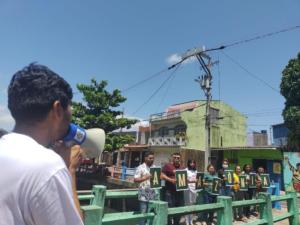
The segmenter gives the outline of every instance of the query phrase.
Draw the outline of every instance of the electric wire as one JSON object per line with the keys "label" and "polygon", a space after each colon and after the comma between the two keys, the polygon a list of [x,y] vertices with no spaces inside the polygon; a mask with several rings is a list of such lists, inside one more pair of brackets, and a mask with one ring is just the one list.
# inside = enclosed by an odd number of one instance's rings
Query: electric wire
{"label": "electric wire", "polygon": [[279,93],[281,92],[272,86],[267,82],[258,76],[251,72],[246,68],[243,66],[237,61],[223,51],[222,52],[231,62],[239,67],[243,70],[249,75],[262,83],[277,93],[281,94]]}
{"label": "electric wire", "polygon": [[[231,43],[223,45],[222,45],[219,47],[208,49],[203,51],[203,52],[207,52],[219,50],[222,50],[226,48],[238,45],[243,44],[250,42],[268,37],[282,33],[291,31],[300,28],[300,25],[298,25],[291,27],[282,29],[277,31],[267,33],[256,36],[251,38],[245,39]],[[142,80],[137,82],[130,86],[120,91],[125,92],[126,92],[160,75],[175,67],[180,64],[188,58],[185,58],[174,64]]]}
{"label": "electric wire", "polygon": [[135,114],[140,111],[143,107],[151,101],[151,100],[162,88],[172,77],[176,71],[177,71],[180,66],[180,63],[172,72],[162,83],[152,94],[147,100],[136,109],[133,113],[133,115],[137,115]]}
{"label": "electric wire", "polygon": [[146,82],[156,77],[157,77],[162,74],[168,71],[169,69],[168,68],[164,69],[142,80],[137,82],[130,86],[120,91],[122,92],[126,92]]}

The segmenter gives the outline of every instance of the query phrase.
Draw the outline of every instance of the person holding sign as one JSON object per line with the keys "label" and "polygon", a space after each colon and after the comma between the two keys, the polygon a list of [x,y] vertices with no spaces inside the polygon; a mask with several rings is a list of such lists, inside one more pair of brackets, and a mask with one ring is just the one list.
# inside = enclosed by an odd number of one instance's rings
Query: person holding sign
{"label": "person holding sign", "polygon": [[[183,191],[176,191],[176,179],[175,174],[176,170],[184,169],[181,165],[181,157],[180,153],[173,153],[172,156],[172,161],[171,163],[167,163],[162,169],[161,178],[165,180],[165,187],[163,188],[164,194],[164,200],[168,203],[168,207],[175,207],[182,206],[184,197],[183,195]],[[174,218],[173,216],[174,224],[175,225],[179,225],[180,220],[180,216],[175,216]],[[172,224],[171,221],[172,217],[168,217],[168,224]]]}
{"label": "person holding sign", "polygon": [[256,190],[256,194],[257,196],[259,192],[267,192],[267,189],[264,187],[263,183],[262,176],[265,172],[264,168],[260,166],[259,168],[258,166],[256,177],[256,184],[257,188]]}
{"label": "person holding sign", "polygon": [[[215,194],[214,193],[214,188],[216,187],[213,187],[215,182],[213,181],[219,180],[217,173],[216,175],[215,167],[211,164],[210,163],[207,167],[207,172],[204,176],[204,203],[207,204],[212,203],[216,203],[216,199],[217,195]],[[213,222],[213,218],[214,212],[210,212],[208,213],[204,213],[203,216],[204,221],[208,223],[212,223]],[[221,184],[221,182],[220,182],[216,185],[220,186]]]}
{"label": "person holding sign", "polygon": [[[187,169],[186,167],[187,172],[188,190],[185,191],[184,194],[185,205],[192,205],[196,203],[197,195],[196,189],[197,175],[196,164],[195,160],[189,159],[187,163]],[[193,224],[192,221],[193,215],[191,214],[185,216],[185,220],[187,225],[191,225]]]}
{"label": "person holding sign", "polygon": [[[246,185],[246,177],[243,178],[245,179],[240,179],[241,173],[241,168],[238,164],[235,168],[234,177],[234,184],[232,188],[233,196],[233,200],[236,201],[240,201],[244,199],[244,193],[242,190],[243,187],[243,191]],[[238,208],[234,210],[234,219],[240,221],[247,222],[247,220],[243,215],[243,209],[240,207],[238,207]]]}
{"label": "person holding sign", "polygon": [[223,159],[222,164],[222,168],[218,170],[218,176],[221,180],[221,185],[222,183],[221,190],[221,195],[226,196],[231,196],[231,187],[233,184],[233,172],[232,170],[228,170],[229,166],[229,162],[228,159]]}
{"label": "person holding sign", "polygon": [[[154,159],[154,155],[153,152],[146,152],[144,158],[144,163],[137,167],[134,177],[134,182],[139,183],[138,198],[140,205],[140,212],[143,213],[147,212],[148,208],[148,201],[153,200],[157,197],[156,196],[155,190],[151,188],[150,183],[151,174],[150,173],[150,168],[153,164]],[[146,224],[146,223],[145,219],[138,224],[142,225]]]}
{"label": "person holding sign", "polygon": [[[253,196],[254,189],[250,187],[253,187],[253,184],[255,184],[255,176],[252,176],[252,168],[250,164],[246,164],[243,166],[243,170],[242,174],[246,176],[246,179],[248,187],[247,191],[244,192],[244,199],[246,200],[250,200],[254,197]],[[244,206],[244,213],[247,218],[250,218],[251,211],[250,210],[250,206],[246,206],[245,208]]]}

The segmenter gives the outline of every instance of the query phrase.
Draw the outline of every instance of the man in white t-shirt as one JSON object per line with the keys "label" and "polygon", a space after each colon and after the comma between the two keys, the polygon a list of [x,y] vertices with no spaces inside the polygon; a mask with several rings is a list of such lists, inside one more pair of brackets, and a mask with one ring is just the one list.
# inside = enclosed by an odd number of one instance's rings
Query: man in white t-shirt
{"label": "man in white t-shirt", "polygon": [[[139,183],[138,200],[139,198],[140,206],[140,212],[143,213],[147,212],[148,208],[148,201],[153,200],[157,197],[156,196],[155,190],[151,188],[150,181],[151,176],[150,171],[150,167],[153,166],[154,159],[154,155],[153,152],[146,152],[144,156],[144,163],[137,167],[134,177],[134,182],[135,182]],[[140,225],[144,225],[145,221],[144,220],[139,223]]]}
{"label": "man in white t-shirt", "polygon": [[[81,159],[81,151],[79,145],[68,149],[59,141],[66,135],[71,119],[71,108],[72,90],[70,86],[65,80],[45,66],[35,64],[32,64],[17,72],[12,78],[8,88],[8,107],[15,121],[15,126],[13,132],[2,136],[0,142],[0,225],[83,225],[79,202],[76,193],[75,171]],[[47,147],[56,146],[57,153]]]}

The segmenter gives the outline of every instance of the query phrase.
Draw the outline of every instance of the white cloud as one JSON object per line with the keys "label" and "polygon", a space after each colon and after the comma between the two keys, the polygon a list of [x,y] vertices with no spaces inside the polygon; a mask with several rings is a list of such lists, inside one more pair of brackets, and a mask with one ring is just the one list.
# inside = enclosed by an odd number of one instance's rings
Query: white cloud
{"label": "white cloud", "polygon": [[[177,53],[170,55],[166,60],[167,64],[169,65],[173,65],[181,61],[181,56]],[[190,57],[190,58],[184,61],[183,64],[187,64],[195,61],[197,59],[194,57]]]}
{"label": "white cloud", "polygon": [[6,130],[11,131],[13,128],[14,124],[14,120],[11,115],[9,111],[6,107],[0,105],[0,128],[2,128]]}

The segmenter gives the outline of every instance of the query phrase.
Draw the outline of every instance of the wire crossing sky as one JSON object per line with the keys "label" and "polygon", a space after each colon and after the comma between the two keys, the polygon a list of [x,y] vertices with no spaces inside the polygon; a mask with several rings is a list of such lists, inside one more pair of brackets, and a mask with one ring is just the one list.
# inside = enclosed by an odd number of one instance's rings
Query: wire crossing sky
{"label": "wire crossing sky", "polygon": [[[0,127],[11,129],[13,122],[7,109],[6,90],[11,76],[18,70],[32,62],[36,61],[49,67],[61,75],[72,85],[74,93],[78,93],[76,83],[89,83],[92,77],[98,80],[107,80],[109,89],[121,89],[128,100],[121,107],[129,117],[136,111],[137,118],[148,119],[150,114],[163,112],[168,105],[205,98],[201,89],[194,79],[203,74],[197,62],[193,59],[185,61],[172,77],[167,79],[171,72],[166,69],[180,60],[180,55],[195,47],[203,47],[207,49],[224,47],[225,56],[221,51],[212,51],[206,52],[212,57],[212,61],[220,61],[217,66],[212,67],[213,84],[213,100],[220,99],[248,116],[249,130],[269,129],[270,125],[282,122],[281,112],[284,106],[284,98],[279,94],[280,88],[281,72],[291,58],[295,58],[300,49],[300,31],[299,27],[300,17],[300,4],[299,0],[281,1],[265,0],[241,1],[237,0],[221,1],[217,0],[189,1],[170,0],[160,1],[156,0],[150,1],[103,1],[93,0],[83,3],[79,0],[51,1],[43,2],[35,0],[22,1],[14,0],[1,0],[0,5],[0,25],[1,29],[0,56]],[[83,96],[76,94],[74,98],[77,102]],[[252,112],[268,112],[253,115]]]}

